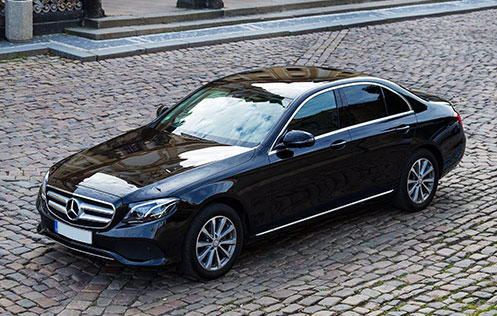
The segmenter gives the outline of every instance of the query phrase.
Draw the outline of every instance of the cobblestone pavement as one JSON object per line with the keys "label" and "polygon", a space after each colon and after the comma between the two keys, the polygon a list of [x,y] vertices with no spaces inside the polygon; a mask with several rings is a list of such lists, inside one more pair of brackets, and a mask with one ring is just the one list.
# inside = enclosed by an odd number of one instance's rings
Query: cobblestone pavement
{"label": "cobblestone pavement", "polygon": [[[89,315],[182,314],[197,315],[280,315],[284,314],[347,315],[490,315],[497,314],[497,123],[495,117],[497,106],[497,10],[472,13],[281,38],[257,40],[87,63],[46,56],[0,62],[0,314]],[[375,204],[340,213],[318,224],[303,227],[276,238],[247,247],[233,269],[224,278],[204,283],[187,280],[168,267],[156,268],[127,267],[83,256],[51,242],[35,233],[38,217],[34,207],[35,196],[43,174],[52,163],[76,151],[151,121],[156,106],[176,100],[201,84],[223,75],[250,68],[293,63],[325,65],[380,75],[406,85],[445,96],[460,110],[468,137],[467,153],[460,166],[442,181],[433,204],[422,212],[406,214],[388,205]]]}

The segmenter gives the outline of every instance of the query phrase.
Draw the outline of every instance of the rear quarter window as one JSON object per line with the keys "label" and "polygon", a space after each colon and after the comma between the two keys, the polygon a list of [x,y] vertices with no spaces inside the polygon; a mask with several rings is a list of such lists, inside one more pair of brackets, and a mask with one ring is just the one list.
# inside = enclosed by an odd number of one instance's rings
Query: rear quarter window
{"label": "rear quarter window", "polygon": [[407,99],[411,106],[413,110],[417,113],[421,112],[427,109],[427,106],[423,103],[408,95],[404,94],[402,95]]}
{"label": "rear quarter window", "polygon": [[401,113],[406,112],[410,110],[409,106],[403,98],[396,93],[388,89],[384,88],[382,88],[385,99],[385,101],[387,108],[388,115],[392,115]]}

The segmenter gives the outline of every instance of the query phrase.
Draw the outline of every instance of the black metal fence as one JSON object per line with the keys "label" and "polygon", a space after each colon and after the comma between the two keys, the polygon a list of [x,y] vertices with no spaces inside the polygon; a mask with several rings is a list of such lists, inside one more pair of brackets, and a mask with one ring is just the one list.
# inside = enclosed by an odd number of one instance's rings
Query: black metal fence
{"label": "black metal fence", "polygon": [[[33,35],[40,35],[52,33],[58,33],[63,32],[65,28],[78,25],[81,25],[83,17],[83,4],[82,0],[33,0]],[[5,34],[5,14],[4,10],[5,4],[5,0],[0,0],[0,38],[4,38]]]}

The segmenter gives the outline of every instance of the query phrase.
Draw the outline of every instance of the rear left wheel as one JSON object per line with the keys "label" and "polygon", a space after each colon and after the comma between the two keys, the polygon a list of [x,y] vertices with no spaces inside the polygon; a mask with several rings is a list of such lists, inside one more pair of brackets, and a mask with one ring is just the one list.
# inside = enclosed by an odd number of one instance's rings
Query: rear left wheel
{"label": "rear left wheel", "polygon": [[419,204],[423,203],[428,200],[434,190],[435,182],[435,171],[433,163],[427,158],[422,157],[414,162],[414,163],[409,171],[407,179],[407,189],[410,200],[415,203]]}
{"label": "rear left wheel", "polygon": [[413,154],[409,159],[403,172],[394,200],[394,204],[401,209],[408,211],[418,211],[427,207],[432,200],[437,190],[439,177],[438,163],[434,155],[428,149],[420,149]]}

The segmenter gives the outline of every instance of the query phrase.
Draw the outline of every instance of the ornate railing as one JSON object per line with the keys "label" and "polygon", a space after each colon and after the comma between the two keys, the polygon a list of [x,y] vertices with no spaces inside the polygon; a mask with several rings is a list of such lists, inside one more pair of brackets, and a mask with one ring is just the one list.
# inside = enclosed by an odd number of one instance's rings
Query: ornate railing
{"label": "ornate railing", "polygon": [[[81,0],[33,0],[33,10],[35,14],[63,11],[82,10],[83,5]],[[0,0],[0,15],[4,15],[5,0]]]}
{"label": "ornate railing", "polygon": [[61,11],[82,10],[83,5],[81,0],[33,0],[33,10],[35,14]]}
{"label": "ornate railing", "polygon": [[[83,9],[83,0],[33,0],[33,35],[39,35],[63,32],[66,27],[68,27],[81,24],[85,10],[88,8]],[[0,40],[4,39],[5,29],[5,2],[8,0],[0,0]]]}

